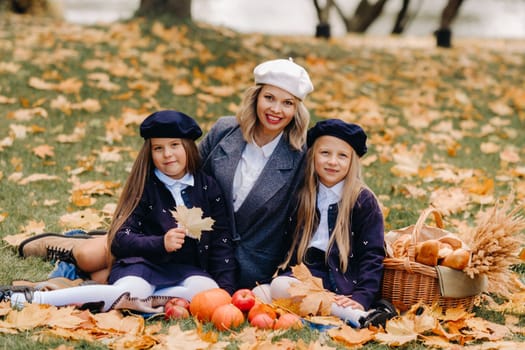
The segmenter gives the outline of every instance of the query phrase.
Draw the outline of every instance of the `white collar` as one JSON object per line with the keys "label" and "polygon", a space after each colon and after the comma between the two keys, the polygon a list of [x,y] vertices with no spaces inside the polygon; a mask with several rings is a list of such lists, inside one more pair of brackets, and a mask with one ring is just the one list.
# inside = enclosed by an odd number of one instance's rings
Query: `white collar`
{"label": "white collar", "polygon": [[252,140],[251,144],[256,148],[260,149],[266,158],[270,157],[273,152],[277,146],[283,134],[283,132],[280,133],[280,134],[276,136],[273,140],[261,147],[256,144],[255,140],[252,139]]}
{"label": "white collar", "polygon": [[180,179],[174,179],[161,172],[161,171],[156,168],[155,167],[154,172],[158,179],[168,187],[171,187],[176,185],[193,186],[194,184],[194,178],[192,174],[191,173],[187,173]]}
{"label": "white collar", "polygon": [[319,181],[318,196],[320,200],[329,199],[330,203],[339,202],[342,196],[342,193],[344,185],[344,180],[343,180],[331,187],[326,186],[320,182]]}

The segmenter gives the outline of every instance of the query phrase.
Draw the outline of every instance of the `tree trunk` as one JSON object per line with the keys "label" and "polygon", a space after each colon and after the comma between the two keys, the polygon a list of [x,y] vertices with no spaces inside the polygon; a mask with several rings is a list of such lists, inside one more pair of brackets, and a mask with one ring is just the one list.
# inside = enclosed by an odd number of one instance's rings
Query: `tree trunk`
{"label": "tree trunk", "polygon": [[457,15],[463,0],[448,0],[447,4],[443,10],[441,15],[440,26],[435,32],[436,39],[436,43],[438,47],[450,48],[452,46],[451,42],[452,34],[451,28],[451,24]]}
{"label": "tree trunk", "polygon": [[406,24],[408,20],[407,14],[410,1],[411,0],[403,0],[403,3],[401,8],[397,16],[392,32],[392,34],[400,34],[404,31]]}
{"label": "tree trunk", "polygon": [[337,11],[340,15],[344,22],[347,32],[353,32],[364,33],[368,28],[380,15],[385,4],[389,0],[379,0],[374,3],[371,3],[367,0],[361,0],[356,9],[353,16],[350,18],[346,18],[341,10],[334,0],[334,5]]}
{"label": "tree trunk", "polygon": [[464,0],[449,0],[446,5],[441,14],[440,29],[450,29],[451,24],[457,15],[459,11],[459,9],[463,1]]}
{"label": "tree trunk", "polygon": [[318,0],[314,0],[314,6],[315,6],[319,21],[319,23],[316,27],[316,32],[315,37],[330,38],[331,34],[329,19],[329,14],[333,4],[333,0],[326,0],[325,5],[321,6]]}
{"label": "tree trunk", "polygon": [[34,1],[30,0],[10,0],[10,8],[13,12],[21,14],[28,13],[35,6]]}
{"label": "tree trunk", "polygon": [[178,19],[191,20],[191,6],[192,0],[141,0],[139,8],[136,13],[137,16],[153,16],[165,14],[168,14]]}

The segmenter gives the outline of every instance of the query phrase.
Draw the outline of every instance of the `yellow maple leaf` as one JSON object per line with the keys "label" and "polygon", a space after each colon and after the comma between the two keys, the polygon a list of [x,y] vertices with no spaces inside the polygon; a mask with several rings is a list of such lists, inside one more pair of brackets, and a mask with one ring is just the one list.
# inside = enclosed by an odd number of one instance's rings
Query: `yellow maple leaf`
{"label": "yellow maple leaf", "polygon": [[189,96],[194,94],[195,90],[193,86],[188,82],[184,80],[183,81],[177,82],[172,88],[172,93],[179,96]]}
{"label": "yellow maple leaf", "polygon": [[113,310],[103,313],[99,313],[92,315],[95,321],[98,328],[107,331],[129,334],[139,334],[143,332],[145,324],[144,318],[142,317],[133,315],[129,316],[124,316],[118,310]]}
{"label": "yellow maple leaf", "polygon": [[27,233],[21,233],[12,235],[8,235],[3,237],[3,241],[4,241],[10,245],[15,247],[19,245],[24,240],[30,237],[31,235],[32,234],[25,232]]}
{"label": "yellow maple leaf", "polygon": [[80,341],[81,340],[90,342],[99,341],[102,339],[102,334],[98,333],[99,334],[93,334],[89,331],[81,328],[77,329],[53,328],[48,329],[41,330],[41,337],[49,336],[55,339],[58,337],[70,340],[76,340]]}
{"label": "yellow maple leaf", "polygon": [[339,328],[333,328],[328,330],[328,335],[335,340],[343,343],[349,346],[358,346],[363,345],[368,342],[374,339],[375,332],[367,328],[357,330],[347,325],[343,325]]}
{"label": "yellow maple leaf", "polygon": [[77,328],[80,324],[84,322],[84,320],[76,315],[75,314],[75,309],[72,305],[67,307],[63,307],[59,308],[55,307],[51,307],[50,310],[48,322],[48,326],[57,328],[61,328],[72,329]]}
{"label": "yellow maple leaf", "polygon": [[466,320],[466,326],[469,328],[463,331],[464,334],[470,335],[479,340],[484,339],[490,341],[499,341],[504,339],[510,333],[509,329],[505,326],[494,323],[479,317],[473,317]]}
{"label": "yellow maple leaf", "polygon": [[26,185],[33,182],[41,181],[45,181],[60,180],[59,176],[44,174],[32,174],[22,179],[17,182],[21,185]]}
{"label": "yellow maple leaf", "polygon": [[8,313],[12,311],[12,309],[10,301],[3,301],[1,302],[0,303],[0,316],[4,316],[8,314]]}
{"label": "yellow maple leaf", "polygon": [[54,155],[54,147],[49,145],[41,145],[33,148],[33,153],[38,157],[42,159],[44,159],[47,157],[53,157]]}
{"label": "yellow maple leaf", "polygon": [[87,208],[87,209],[62,215],[59,219],[59,224],[66,228],[74,228],[81,227],[86,230],[93,230],[101,228],[104,226],[103,219],[95,209],[91,208]]}
{"label": "yellow maple leaf", "polygon": [[236,93],[236,89],[234,87],[230,86],[226,86],[222,85],[224,86],[204,86],[200,89],[206,92],[215,96],[224,97],[228,97],[233,95]]}
{"label": "yellow maple leaf", "polygon": [[331,305],[333,301],[333,293],[323,288],[322,279],[313,276],[307,267],[303,263],[292,267],[292,273],[300,282],[291,283],[288,291],[292,299],[296,298],[300,299],[300,316],[317,315],[329,315],[331,311]]}
{"label": "yellow maple leaf", "polygon": [[6,323],[19,330],[30,330],[38,327],[47,325],[48,317],[49,319],[50,306],[42,304],[26,304],[22,310],[18,311],[14,310],[7,315],[5,319]]}
{"label": "yellow maple leaf", "polygon": [[149,335],[145,335],[125,334],[125,335],[110,343],[109,345],[111,349],[119,349],[138,350],[149,349],[158,344],[158,340],[154,337]]}
{"label": "yellow maple leaf", "polygon": [[30,220],[26,226],[22,227],[21,231],[23,232],[30,233],[39,234],[44,232],[45,228],[45,224],[42,220],[38,221]]}
{"label": "yellow maple leaf", "polygon": [[197,207],[189,208],[182,205],[178,205],[175,209],[170,211],[177,222],[181,226],[188,230],[187,235],[192,238],[199,240],[203,231],[207,231],[211,230],[215,220],[209,217],[205,218],[202,217],[203,213],[202,209]]}
{"label": "yellow maple leaf", "polygon": [[390,320],[386,325],[385,329],[386,333],[379,333],[375,335],[375,340],[381,343],[386,344],[390,346],[399,346],[412,341],[416,340],[418,337],[418,333],[414,329],[414,321],[404,317],[401,317]]}
{"label": "yellow maple leaf", "polygon": [[201,339],[197,331],[193,330],[183,331],[179,325],[174,325],[169,328],[168,333],[165,344],[167,349],[178,349],[182,350],[193,349],[205,349],[209,348],[212,344]]}

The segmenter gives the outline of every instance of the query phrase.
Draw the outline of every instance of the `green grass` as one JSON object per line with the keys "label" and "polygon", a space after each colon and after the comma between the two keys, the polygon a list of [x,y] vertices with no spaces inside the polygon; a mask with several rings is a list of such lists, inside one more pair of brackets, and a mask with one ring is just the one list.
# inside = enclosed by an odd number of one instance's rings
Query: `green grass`
{"label": "green grass", "polygon": [[[313,122],[327,116],[337,116],[363,125],[369,136],[369,154],[364,158],[378,157],[363,169],[365,180],[389,210],[385,223],[388,230],[414,224],[421,211],[429,205],[430,196],[436,189],[458,187],[463,184],[435,179],[429,181],[417,176],[397,177],[391,171],[393,149],[402,145],[425,148],[420,168],[444,164],[457,170],[475,169],[475,177],[494,179],[494,198],[506,197],[512,189],[523,188],[523,172],[518,172],[525,158],[525,140],[522,136],[525,122],[525,102],[516,91],[524,94],[525,68],[523,42],[457,40],[455,49],[434,49],[432,37],[415,41],[392,38],[366,39],[354,36],[328,41],[305,37],[243,35],[225,29],[193,24],[178,24],[167,41],[154,34],[153,22],[140,20],[105,27],[65,25],[38,18],[15,17],[0,13],[0,141],[12,138],[13,125],[43,130],[13,139],[12,145],[0,146],[0,233],[0,238],[24,231],[31,222],[44,222],[46,231],[62,232],[67,229],[58,223],[61,216],[81,209],[70,202],[72,170],[90,163],[89,170],[75,177],[82,183],[93,180],[123,182],[140,142],[135,123],[127,127],[121,141],[110,143],[105,140],[106,124],[111,118],[120,119],[129,108],[138,115],[146,115],[160,108],[179,109],[192,116],[207,130],[220,115],[232,115],[244,89],[252,84],[251,68],[263,60],[290,56],[308,68],[316,89],[306,102],[311,111]],[[4,244],[0,249],[0,284],[7,284],[16,279],[40,280],[45,278],[53,266],[39,259],[20,259],[13,248]],[[0,335],[0,344],[6,349],[48,349],[65,342],[60,340],[49,343],[34,343],[31,332],[14,335]],[[76,77],[83,84],[78,93],[34,89],[29,84],[30,78],[38,78],[52,84]],[[69,114],[52,107],[52,103],[61,94],[71,103],[79,103],[90,98],[98,100],[102,109],[94,113],[75,109]],[[520,158],[519,162],[506,164],[500,160],[499,153],[487,154],[480,152],[480,144],[491,141],[501,148],[514,147]],[[446,226],[457,220],[470,223],[481,206],[472,201],[464,209],[445,217]],[[42,181],[21,185],[11,178],[15,173],[56,175],[60,180]],[[86,135],[79,143],[66,144],[56,141],[59,135],[72,133],[75,126],[85,123]],[[107,91],[92,86],[92,73],[104,73],[119,87],[119,91]],[[116,162],[102,162],[98,156],[106,146],[119,149],[123,160]],[[234,86],[235,92],[228,96],[203,96],[207,86]],[[48,115],[16,120],[16,111],[41,107]],[[193,83],[195,95],[173,95],[172,89],[183,81]],[[32,148],[40,145],[54,146],[54,156],[44,159],[34,156]],[[406,197],[401,188],[407,184],[421,188],[426,195],[418,198]],[[500,99],[512,112],[498,117],[489,105]],[[97,196],[93,208],[100,211],[106,203],[116,203],[116,196]],[[477,314],[496,322],[502,322],[502,315],[482,308],[476,310]],[[303,330],[286,336],[308,340],[318,337],[315,331]],[[159,83],[158,90],[151,94],[130,85],[138,82],[142,85]],[[451,156],[446,143],[437,137],[454,137],[456,154]],[[105,346],[85,343],[69,343],[80,349],[97,349]],[[356,104],[364,96],[376,106]],[[439,131],[441,123],[450,123],[451,131]],[[365,349],[384,349],[378,344],[368,344]],[[524,201],[522,191],[515,200],[515,206]],[[522,264],[514,267],[523,277],[525,268]],[[425,117],[429,120],[427,126],[416,126]],[[411,344],[402,348],[423,348],[422,344]],[[14,103],[2,103],[2,97],[14,99]],[[43,205],[46,200],[57,200],[52,206]],[[87,67],[92,62],[97,62],[97,68]]]}

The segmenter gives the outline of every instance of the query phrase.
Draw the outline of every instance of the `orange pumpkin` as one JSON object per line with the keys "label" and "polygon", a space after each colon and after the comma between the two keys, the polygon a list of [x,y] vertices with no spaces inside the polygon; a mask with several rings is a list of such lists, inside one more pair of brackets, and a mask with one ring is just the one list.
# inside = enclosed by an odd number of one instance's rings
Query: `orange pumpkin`
{"label": "orange pumpkin", "polygon": [[232,304],[225,304],[215,309],[212,316],[211,320],[217,329],[221,331],[230,330],[230,329],[239,327],[244,321],[244,316],[242,312],[239,308]]}
{"label": "orange pumpkin", "polygon": [[202,322],[210,322],[214,311],[220,306],[231,303],[231,297],[229,293],[225,290],[220,288],[215,288],[207,290],[198,293],[194,295],[190,303],[190,311],[192,315]]}
{"label": "orange pumpkin", "polygon": [[277,315],[275,311],[270,305],[262,303],[256,303],[250,310],[248,314],[248,321],[251,321],[257,315],[261,313],[264,313],[268,315],[272,320],[276,320]]}
{"label": "orange pumpkin", "polygon": [[298,315],[291,313],[285,313],[281,315],[280,316],[275,323],[273,328],[277,330],[278,329],[290,329],[288,328],[298,329],[303,327],[303,324],[300,317]]}

